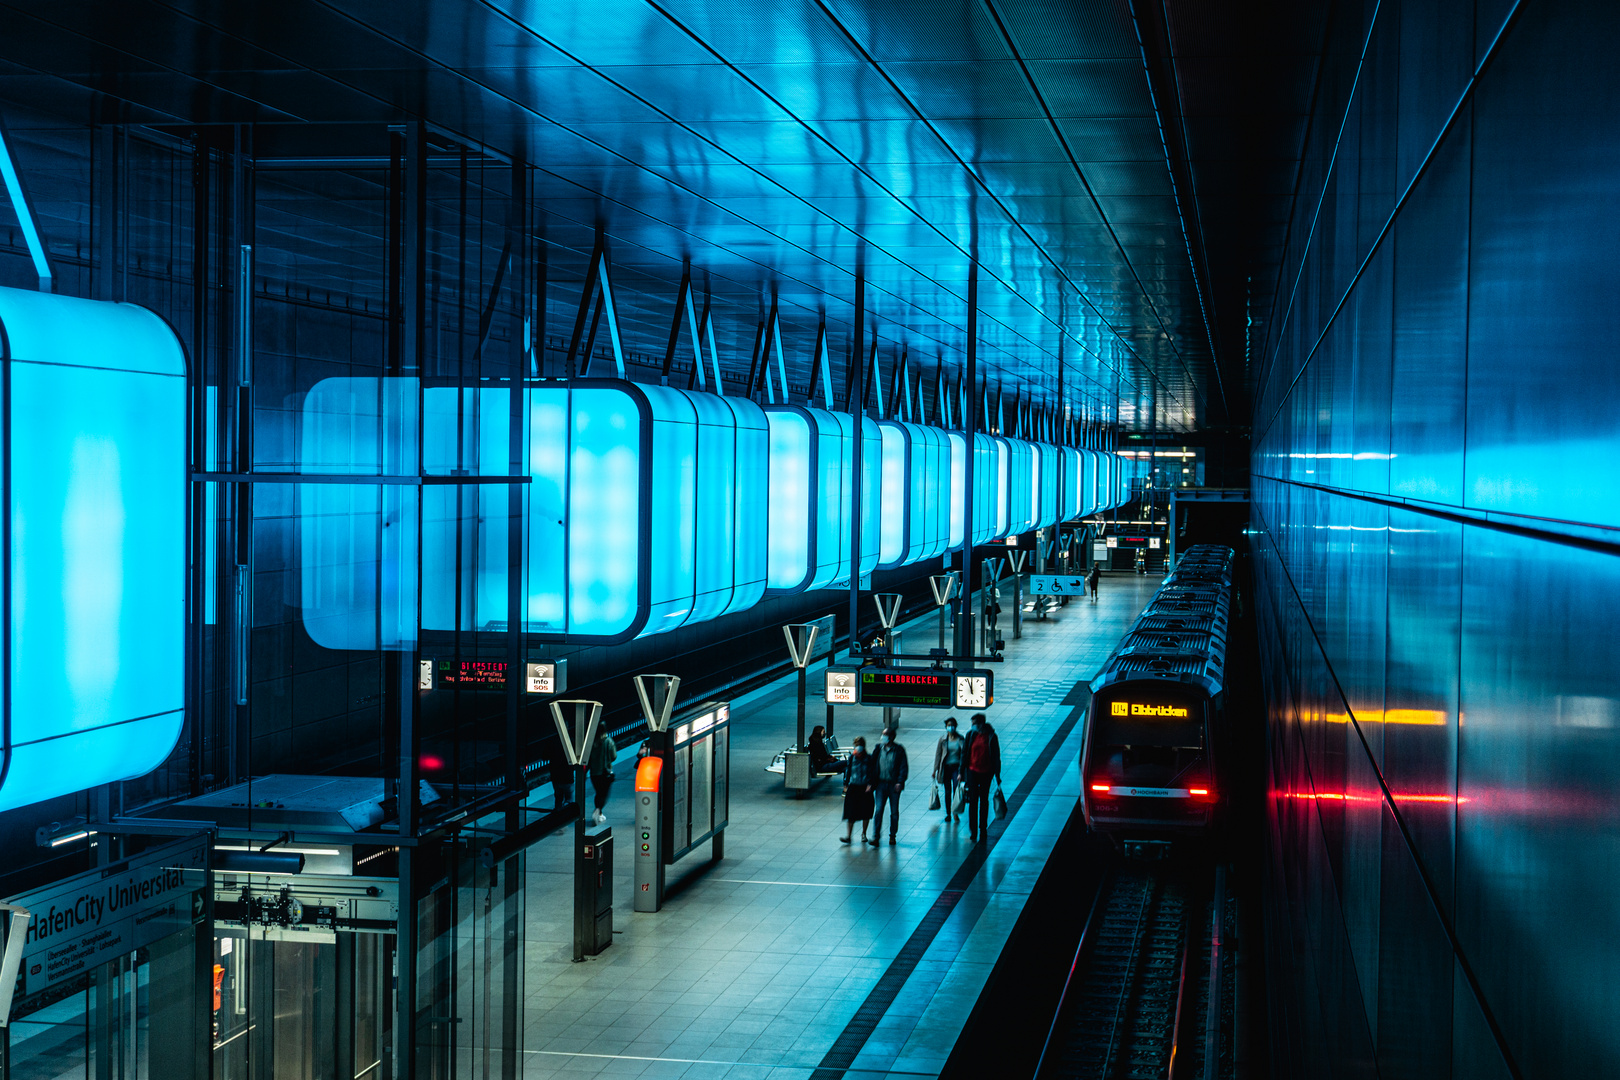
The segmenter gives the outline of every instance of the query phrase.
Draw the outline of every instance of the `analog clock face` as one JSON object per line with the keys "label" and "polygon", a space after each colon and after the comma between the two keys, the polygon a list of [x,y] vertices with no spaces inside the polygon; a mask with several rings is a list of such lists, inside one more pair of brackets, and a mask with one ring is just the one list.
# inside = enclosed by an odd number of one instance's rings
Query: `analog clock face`
{"label": "analog clock face", "polygon": [[987,708],[987,678],[982,675],[963,675],[956,678],[956,695],[958,708]]}

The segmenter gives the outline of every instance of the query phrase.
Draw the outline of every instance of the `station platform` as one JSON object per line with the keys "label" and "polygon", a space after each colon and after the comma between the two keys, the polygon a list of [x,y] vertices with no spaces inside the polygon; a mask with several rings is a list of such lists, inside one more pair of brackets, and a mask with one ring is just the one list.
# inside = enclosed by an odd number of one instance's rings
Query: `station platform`
{"label": "station platform", "polygon": [[[722,862],[710,862],[706,846],[670,868],[668,899],[658,914],[630,911],[632,805],[624,762],[607,813],[616,838],[614,945],[584,963],[572,963],[572,866],[569,842],[557,836],[531,848],[526,889],[527,955],[524,1048],[526,1077],[765,1078],[780,1080],[938,1076],[1078,798],[1083,710],[1077,684],[1093,675],[1160,583],[1158,576],[1104,575],[1097,604],[1078,598],[1043,621],[1026,615],[1020,640],[1003,619],[1006,662],[995,667],[995,704],[986,711],[1000,738],[1008,816],[991,827],[988,844],[972,844],[964,824],[927,811],[933,756],[946,711],[908,709],[900,718],[898,740],[908,751],[912,775],[903,796],[897,845],[842,845],[841,786],[833,777],[798,799],[765,766],[795,737],[795,679],[788,677],[732,701],[731,817]],[[872,744],[881,728],[881,710],[847,706],[838,710],[835,733],[844,747],[861,734]],[[826,709],[813,690],[807,725],[821,722]],[[915,621],[916,636],[932,633],[934,615]]]}

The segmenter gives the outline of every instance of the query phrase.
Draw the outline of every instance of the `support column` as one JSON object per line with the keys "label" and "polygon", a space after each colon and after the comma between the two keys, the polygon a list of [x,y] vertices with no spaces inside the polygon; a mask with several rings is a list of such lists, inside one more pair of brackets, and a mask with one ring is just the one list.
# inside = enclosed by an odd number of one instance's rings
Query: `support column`
{"label": "support column", "polygon": [[851,657],[858,655],[860,646],[858,635],[860,579],[862,474],[863,470],[863,441],[862,421],[865,415],[867,391],[867,368],[865,362],[865,294],[864,257],[864,253],[856,259],[854,343],[850,361],[855,367],[851,374],[854,394],[850,409],[854,428],[851,517],[851,570],[849,586],[849,646]]}
{"label": "support column", "polygon": [[[962,543],[956,554],[956,567],[960,575],[957,607],[955,653],[960,656],[972,655],[971,598],[973,589],[972,558],[974,532],[976,455],[975,441],[979,426],[980,410],[977,404],[970,400],[965,403],[963,414],[966,445],[966,467],[964,471],[964,526]],[[969,397],[978,393],[977,354],[977,258],[970,260],[967,293],[966,369],[965,380]]]}

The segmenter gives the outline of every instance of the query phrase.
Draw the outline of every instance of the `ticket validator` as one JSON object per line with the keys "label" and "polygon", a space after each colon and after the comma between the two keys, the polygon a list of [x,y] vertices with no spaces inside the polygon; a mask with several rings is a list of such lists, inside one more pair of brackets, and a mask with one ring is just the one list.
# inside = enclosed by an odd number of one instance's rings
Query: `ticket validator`
{"label": "ticket validator", "polygon": [[662,905],[667,867],[705,843],[711,843],[713,860],[724,858],[724,832],[729,818],[729,702],[708,701],[672,718],[677,677],[670,676],[637,676],[636,685],[649,725],[645,756],[638,762],[635,778],[635,810],[633,911],[656,912]]}

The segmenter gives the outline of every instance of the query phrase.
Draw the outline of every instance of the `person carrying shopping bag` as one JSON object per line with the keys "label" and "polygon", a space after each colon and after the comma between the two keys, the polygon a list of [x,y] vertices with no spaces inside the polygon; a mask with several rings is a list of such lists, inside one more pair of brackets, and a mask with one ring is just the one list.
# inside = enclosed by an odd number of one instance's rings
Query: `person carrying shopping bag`
{"label": "person carrying shopping bag", "polygon": [[990,793],[992,779],[998,791],[1001,783],[1001,762],[998,737],[983,713],[976,713],[971,718],[970,730],[964,741],[963,758],[966,770],[965,787],[971,841],[985,840],[990,822]]}
{"label": "person carrying shopping bag", "polygon": [[[963,778],[962,756],[965,740],[958,733],[957,718],[948,716],[945,721],[945,732],[939,740],[936,749],[933,773],[933,780],[937,787],[943,789],[943,806],[948,821],[959,820],[958,788]],[[937,804],[931,803],[930,809],[940,809]]]}

